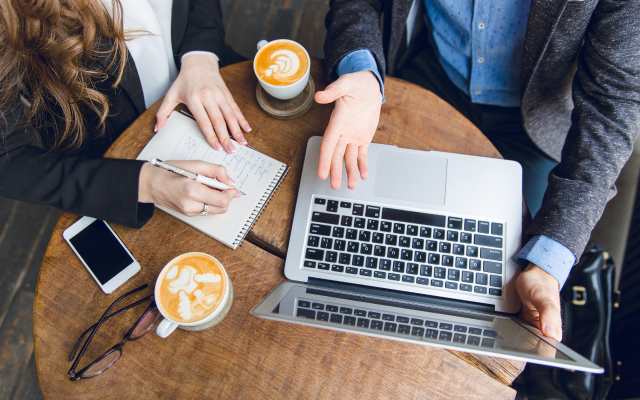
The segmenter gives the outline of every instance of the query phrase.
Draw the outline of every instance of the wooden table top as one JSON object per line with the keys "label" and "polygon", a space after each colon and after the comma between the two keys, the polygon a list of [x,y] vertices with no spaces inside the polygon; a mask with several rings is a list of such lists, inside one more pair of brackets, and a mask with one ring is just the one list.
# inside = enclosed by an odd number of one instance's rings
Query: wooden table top
{"label": "wooden table top", "polygon": [[[142,266],[142,271],[111,295],[102,293],[62,237],[62,232],[77,220],[77,216],[64,213],[54,231],[41,268],[34,306],[34,343],[39,378],[45,398],[53,398],[419,398],[514,399],[515,391],[508,386],[524,367],[524,363],[261,319],[251,316],[248,312],[284,279],[283,268],[306,142],[310,136],[323,134],[333,106],[314,104],[306,115],[290,121],[273,120],[261,111],[255,98],[256,80],[249,61],[221,69],[222,75],[253,129],[246,137],[252,146],[290,166],[291,170],[243,244],[235,251],[159,210],[142,229],[136,230],[113,224],[114,229]],[[140,339],[125,344],[122,357],[112,368],[96,378],[72,382],[68,379],[68,355],[80,334],[97,320],[116,297],[146,282],[151,285],[134,299],[150,295],[157,275],[164,265],[175,256],[188,251],[199,251],[212,254],[224,264],[234,285],[235,297],[231,312],[220,325],[202,332],[176,331],[165,340],[152,332]],[[432,93],[403,81],[387,78],[385,86],[387,99],[374,141],[423,150],[439,150],[494,157],[501,157],[493,146],[472,124]],[[128,128],[112,146],[106,157],[133,159],[152,136],[158,102]],[[81,362],[81,367],[119,341],[145,306],[111,320],[98,331]],[[312,60],[312,75],[319,90],[328,85],[323,62]]]}

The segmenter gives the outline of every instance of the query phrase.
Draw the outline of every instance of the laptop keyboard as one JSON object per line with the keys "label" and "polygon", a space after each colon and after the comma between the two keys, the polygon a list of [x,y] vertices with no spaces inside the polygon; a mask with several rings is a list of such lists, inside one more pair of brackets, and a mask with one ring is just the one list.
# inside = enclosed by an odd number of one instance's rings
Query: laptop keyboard
{"label": "laptop keyboard", "polygon": [[495,344],[495,340],[499,337],[494,330],[478,327],[471,327],[464,324],[456,324],[388,313],[321,303],[300,298],[297,302],[296,317],[325,322],[348,327],[359,327],[373,332],[377,331],[402,334],[415,338],[424,338],[456,343],[493,348]]}
{"label": "laptop keyboard", "polygon": [[374,203],[354,202],[336,198],[314,197],[304,253],[303,267],[341,275],[348,274],[367,279],[391,281],[395,283],[474,295],[495,298],[503,296],[504,257],[505,249],[504,240],[506,228],[503,222],[444,214],[423,213]]}

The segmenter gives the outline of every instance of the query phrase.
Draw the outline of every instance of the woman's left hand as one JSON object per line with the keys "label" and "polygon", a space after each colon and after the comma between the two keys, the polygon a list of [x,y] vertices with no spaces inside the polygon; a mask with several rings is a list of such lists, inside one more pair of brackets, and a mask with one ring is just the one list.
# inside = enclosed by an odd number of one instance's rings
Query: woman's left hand
{"label": "woman's left hand", "polygon": [[250,132],[251,128],[237,105],[222,78],[219,71],[218,60],[213,54],[203,54],[199,53],[189,55],[183,58],[180,72],[177,78],[168,91],[156,115],[157,121],[155,131],[161,129],[176,106],[181,103],[185,104],[193,115],[208,142],[217,150],[224,148],[229,154],[237,151],[229,136],[229,130],[235,140],[244,146],[247,142],[241,131]]}

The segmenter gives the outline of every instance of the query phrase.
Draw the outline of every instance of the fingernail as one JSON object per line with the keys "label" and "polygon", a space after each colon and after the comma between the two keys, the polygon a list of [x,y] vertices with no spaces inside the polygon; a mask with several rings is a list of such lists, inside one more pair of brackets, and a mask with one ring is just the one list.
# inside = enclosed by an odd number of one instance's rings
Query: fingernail
{"label": "fingernail", "polygon": [[247,132],[251,132],[252,130],[252,129],[248,124],[244,126],[245,131]]}
{"label": "fingernail", "polygon": [[157,129],[158,131],[157,127],[157,125],[158,127],[157,122],[154,127],[154,133],[157,133]]}
{"label": "fingernail", "polygon": [[248,143],[245,137],[241,135],[238,140],[241,144],[246,145]]}
{"label": "fingernail", "polygon": [[546,327],[546,333],[550,336],[555,337],[557,334],[557,330],[555,326],[553,325],[547,324]]}
{"label": "fingernail", "polygon": [[238,191],[235,196],[235,198],[238,198],[242,196],[242,193],[239,191]]}
{"label": "fingernail", "polygon": [[236,152],[237,152],[236,148],[234,147],[232,143],[228,143],[226,147],[227,151],[232,154]]}
{"label": "fingernail", "polygon": [[237,183],[230,177],[228,177],[228,181],[232,183],[232,185],[234,185]]}
{"label": "fingernail", "polygon": [[221,144],[217,141],[215,141],[213,146],[215,150],[221,150],[222,148]]}

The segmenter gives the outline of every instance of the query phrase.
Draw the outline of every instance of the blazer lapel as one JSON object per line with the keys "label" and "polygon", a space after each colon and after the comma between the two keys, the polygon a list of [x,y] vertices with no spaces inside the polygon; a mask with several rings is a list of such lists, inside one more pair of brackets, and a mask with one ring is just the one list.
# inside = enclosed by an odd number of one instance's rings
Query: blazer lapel
{"label": "blazer lapel", "polygon": [[[186,27],[189,5],[189,0],[173,0],[172,7],[171,34],[172,48],[174,55],[178,55],[180,46],[183,39]],[[179,65],[179,64],[176,60],[176,64]]]}
{"label": "blazer lapel", "polygon": [[556,26],[567,4],[568,0],[532,0],[530,10],[525,37],[520,79],[520,91],[522,97],[538,67],[542,57],[553,34]]}

